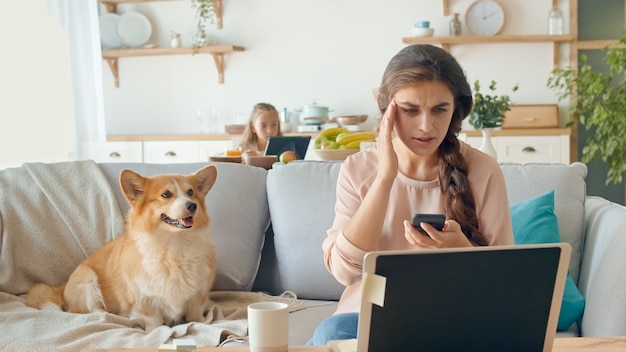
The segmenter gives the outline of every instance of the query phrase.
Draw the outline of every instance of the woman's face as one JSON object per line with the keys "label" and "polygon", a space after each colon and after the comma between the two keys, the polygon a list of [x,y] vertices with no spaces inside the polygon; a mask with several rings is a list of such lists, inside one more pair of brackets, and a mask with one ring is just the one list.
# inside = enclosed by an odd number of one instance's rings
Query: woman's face
{"label": "woman's face", "polygon": [[276,136],[278,135],[279,127],[279,119],[277,111],[259,111],[256,115],[253,125],[253,131],[257,136],[259,141],[266,142],[269,140],[269,137]]}
{"label": "woman's face", "polygon": [[407,86],[398,90],[391,98],[396,102],[398,107],[395,128],[396,134],[406,147],[414,154],[424,157],[434,155],[447,134],[452,118],[454,110],[454,97],[448,86],[439,81],[424,81]]}

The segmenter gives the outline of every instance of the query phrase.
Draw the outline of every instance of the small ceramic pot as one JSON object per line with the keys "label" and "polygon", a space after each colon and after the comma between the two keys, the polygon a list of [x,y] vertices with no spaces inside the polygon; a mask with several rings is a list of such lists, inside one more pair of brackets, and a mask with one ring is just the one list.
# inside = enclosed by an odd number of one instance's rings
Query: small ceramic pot
{"label": "small ceramic pot", "polygon": [[[312,125],[318,125],[324,122],[324,119],[329,119],[329,112],[332,110],[327,107],[315,104],[304,106],[300,109],[296,109],[300,112],[300,118],[305,124]],[[306,119],[308,118],[320,118],[318,119]]]}

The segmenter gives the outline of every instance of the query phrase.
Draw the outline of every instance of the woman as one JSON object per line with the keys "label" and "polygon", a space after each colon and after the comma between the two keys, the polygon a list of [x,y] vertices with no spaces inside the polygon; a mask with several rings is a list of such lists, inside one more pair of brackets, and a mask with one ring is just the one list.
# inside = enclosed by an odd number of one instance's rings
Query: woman
{"label": "woman", "polygon": [[[361,273],[364,254],[370,251],[386,250],[463,247],[483,245],[506,245],[514,243],[505,181],[498,163],[490,157],[458,140],[462,120],[470,113],[473,102],[471,90],[464,73],[457,61],[443,49],[429,45],[413,45],[404,48],[391,59],[384,73],[378,96],[378,105],[383,115],[376,146],[349,157],[342,165],[338,180],[334,222],[323,244],[325,264],[333,276],[346,287],[341,297],[336,313],[319,325],[308,344],[326,344],[327,340],[355,338],[360,305]],[[420,233],[409,222],[413,213],[441,213],[448,217],[441,232],[426,223],[421,224],[428,235]]]}
{"label": "woman", "polygon": [[270,137],[282,135],[280,127],[280,121],[278,112],[273,105],[266,103],[256,103],[251,113],[245,130],[241,138],[240,146],[244,153],[248,155],[264,155],[266,147]]}

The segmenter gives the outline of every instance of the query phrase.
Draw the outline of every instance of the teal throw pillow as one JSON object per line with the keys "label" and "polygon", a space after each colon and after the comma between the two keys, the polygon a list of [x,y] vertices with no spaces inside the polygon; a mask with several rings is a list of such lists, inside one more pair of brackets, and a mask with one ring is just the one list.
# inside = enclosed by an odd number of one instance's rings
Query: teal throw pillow
{"label": "teal throw pillow", "polygon": [[[557,219],[554,210],[554,190],[551,190],[541,196],[518,203],[510,207],[513,228],[513,232],[516,244],[525,244],[556,243],[561,242]],[[568,272],[565,286],[563,299],[558,322],[557,330],[562,331],[566,330],[583,315],[585,303],[584,299]]]}

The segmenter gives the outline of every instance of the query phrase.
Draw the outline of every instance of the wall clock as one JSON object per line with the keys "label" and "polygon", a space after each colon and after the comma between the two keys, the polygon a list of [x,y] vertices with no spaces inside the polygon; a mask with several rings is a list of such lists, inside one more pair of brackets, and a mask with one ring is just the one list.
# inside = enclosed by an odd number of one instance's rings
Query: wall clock
{"label": "wall clock", "polygon": [[468,8],[465,15],[465,22],[470,32],[474,35],[488,36],[498,34],[503,28],[505,21],[505,14],[501,5],[495,0],[475,0]]}

